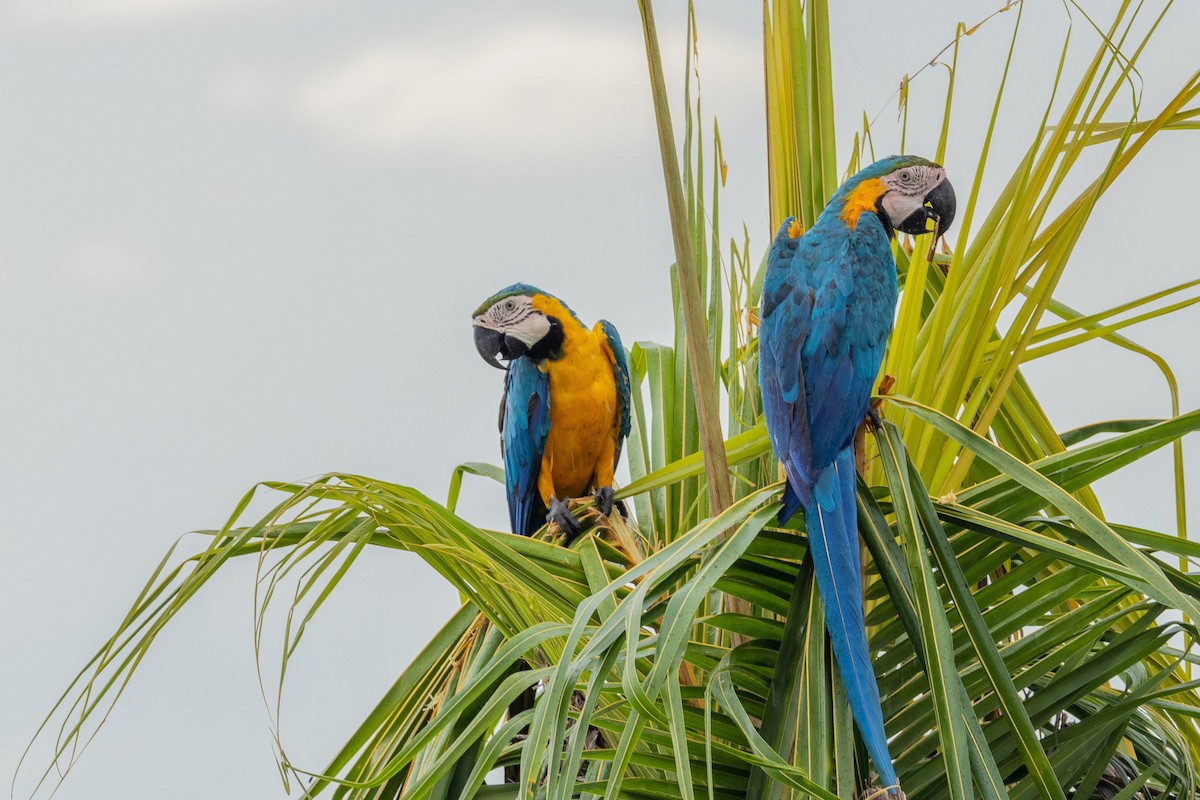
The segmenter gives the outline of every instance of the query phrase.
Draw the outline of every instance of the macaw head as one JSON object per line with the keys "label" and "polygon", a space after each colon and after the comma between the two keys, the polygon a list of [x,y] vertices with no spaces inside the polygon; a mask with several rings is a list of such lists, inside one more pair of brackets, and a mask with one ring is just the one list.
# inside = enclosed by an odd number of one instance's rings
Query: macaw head
{"label": "macaw head", "polygon": [[542,358],[552,354],[563,342],[562,320],[553,312],[571,312],[556,298],[530,285],[517,283],[500,291],[482,303],[473,313],[474,338],[478,352],[486,362],[497,368],[507,369],[498,359],[509,361],[527,355],[533,358]]}
{"label": "macaw head", "polygon": [[841,200],[840,218],[855,228],[860,211],[874,211],[890,234],[894,230],[916,236],[929,231],[928,222],[934,220],[936,236],[941,236],[949,230],[956,213],[955,193],[941,166],[921,157],[905,155],[884,158],[863,169],[844,184],[830,203]]}

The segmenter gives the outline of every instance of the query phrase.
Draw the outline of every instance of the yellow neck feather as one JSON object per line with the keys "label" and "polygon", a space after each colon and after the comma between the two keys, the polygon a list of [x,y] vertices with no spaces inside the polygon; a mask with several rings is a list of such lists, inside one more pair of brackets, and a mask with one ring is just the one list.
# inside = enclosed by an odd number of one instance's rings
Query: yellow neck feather
{"label": "yellow neck feather", "polygon": [[863,181],[850,192],[839,215],[840,219],[850,227],[856,229],[859,217],[864,211],[875,212],[879,198],[888,190],[882,180],[878,178],[871,178]]}
{"label": "yellow neck feather", "polygon": [[532,298],[533,307],[547,316],[552,316],[559,320],[562,326],[565,340],[570,343],[588,335],[588,331],[562,302],[555,298],[540,295]]}

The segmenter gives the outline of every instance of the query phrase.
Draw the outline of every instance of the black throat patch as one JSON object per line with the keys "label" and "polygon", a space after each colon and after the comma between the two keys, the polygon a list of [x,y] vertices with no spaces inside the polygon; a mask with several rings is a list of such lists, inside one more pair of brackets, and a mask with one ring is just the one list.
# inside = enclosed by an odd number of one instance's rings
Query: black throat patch
{"label": "black throat patch", "polygon": [[562,324],[555,316],[547,316],[550,326],[549,331],[526,354],[531,360],[538,361],[546,359],[555,360],[562,357],[563,353],[562,348],[565,337]]}
{"label": "black throat patch", "polygon": [[889,239],[895,238],[895,231],[894,226],[889,216],[883,207],[882,203],[883,195],[876,201],[874,212],[882,224]]}

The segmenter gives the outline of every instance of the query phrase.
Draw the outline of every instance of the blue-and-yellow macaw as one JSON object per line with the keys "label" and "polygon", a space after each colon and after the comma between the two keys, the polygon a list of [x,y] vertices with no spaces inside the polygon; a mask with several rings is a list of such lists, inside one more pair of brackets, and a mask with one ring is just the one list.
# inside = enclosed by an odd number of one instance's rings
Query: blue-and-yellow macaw
{"label": "blue-and-yellow macaw", "polygon": [[589,330],[561,300],[534,287],[517,282],[486,300],[472,315],[477,350],[489,364],[504,369],[497,356],[509,361],[500,419],[508,505],[512,532],[529,536],[547,521],[557,523],[569,544],[580,531],[580,523],[570,511],[566,500],[594,492],[598,510],[607,517],[613,506],[613,478],[624,440],[630,429],[630,375],[626,355],[614,325],[602,320]]}
{"label": "blue-and-yellow macaw", "polygon": [[955,213],[955,195],[942,167],[918,156],[891,156],[868,166],[841,185],[810,230],[802,234],[793,217],[784,221],[770,249],[761,299],[760,376],[766,423],[776,456],[782,461],[787,478],[779,520],[782,525],[801,508],[834,652],[857,724],[883,785],[899,789],[884,730],[878,690],[865,637],[855,495],[854,435],[866,414],[892,326],[898,296],[897,273],[889,245],[895,231],[923,234],[933,219],[939,236],[949,228]]}

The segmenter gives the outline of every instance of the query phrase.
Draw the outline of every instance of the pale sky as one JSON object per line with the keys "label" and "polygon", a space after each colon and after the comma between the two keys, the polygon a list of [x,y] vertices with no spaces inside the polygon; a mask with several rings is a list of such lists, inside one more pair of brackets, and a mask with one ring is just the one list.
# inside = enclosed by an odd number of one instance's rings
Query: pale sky
{"label": "pale sky", "polygon": [[[116,624],[168,547],[186,531],[219,526],[252,484],[346,470],[414,486],[441,501],[453,466],[466,460],[499,461],[495,424],[501,377],[474,353],[468,315],[483,298],[519,279],[562,296],[586,322],[610,318],[626,340],[668,340],[670,238],[636,3],[521,2],[416,3],[375,0],[5,0],[0,10],[0,268],[0,368],[6,379],[0,442],[0,774],[7,779],[45,711]],[[251,635],[253,564],[247,560],[217,577],[166,630],[58,798],[283,798],[254,667]],[[290,671],[282,734],[293,760],[317,770],[457,605],[457,593],[415,556],[381,551],[362,558],[313,624]],[[1200,152],[1195,133],[1167,133],[1148,148],[1095,212],[1057,296],[1089,313],[1200,275],[1194,237]],[[860,2],[831,3],[840,165],[864,111],[879,116],[874,132],[879,156],[899,149],[893,94],[902,74],[914,72],[952,38],[956,20],[978,21],[1000,2]],[[724,239],[748,226],[756,259],[768,243],[758,4],[698,0],[705,131],[718,115],[730,174],[720,210]],[[1110,418],[1166,415],[1165,385],[1149,363],[1106,345],[1092,345],[1026,369],[1059,428]],[[994,156],[993,191],[1029,141],[1042,109],[1067,20],[1061,2],[1030,0]],[[948,171],[965,199],[1015,13],[1008,13],[964,42]],[[1195,70],[1200,4],[1180,2],[1142,63],[1146,118]],[[1099,488],[1109,517],[1171,532],[1174,528],[1166,450]],[[1172,362],[1187,410],[1200,406],[1200,361],[1195,354],[1198,311],[1126,331]],[[914,85],[908,151],[932,155],[946,77],[942,69],[928,69]],[[655,6],[676,99],[680,97],[685,3]],[[499,486],[469,480],[459,511],[474,523],[500,528],[506,518]],[[1068,74],[1093,52],[1096,36],[1077,15]],[[1200,534],[1200,495],[1193,493],[1191,522]],[[1102,21],[1115,2],[1085,3]],[[1200,459],[1189,456],[1193,487],[1200,481]]]}

